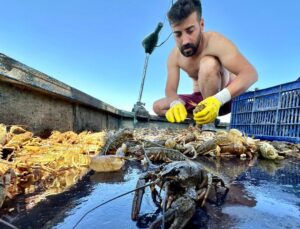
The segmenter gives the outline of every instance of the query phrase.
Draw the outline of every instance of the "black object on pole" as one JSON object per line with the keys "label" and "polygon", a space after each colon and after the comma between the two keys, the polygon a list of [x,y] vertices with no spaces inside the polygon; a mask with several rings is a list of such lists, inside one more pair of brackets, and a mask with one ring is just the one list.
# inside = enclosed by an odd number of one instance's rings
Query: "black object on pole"
{"label": "black object on pole", "polygon": [[159,22],[154,32],[145,37],[143,41],[142,40],[142,44],[145,50],[145,53],[151,54],[155,48],[157,44],[158,40],[158,37],[159,33],[163,26],[163,23]]}
{"label": "black object on pole", "polygon": [[137,123],[138,118],[139,119],[144,119],[149,120],[150,116],[149,112],[145,109],[145,103],[142,103],[141,101],[143,90],[146,75],[149,57],[155,48],[157,44],[158,40],[158,36],[160,31],[163,26],[163,23],[159,22],[154,32],[153,32],[147,36],[146,36],[142,42],[142,44],[145,50],[146,55],[145,60],[142,78],[139,95],[137,103],[133,106],[132,112],[134,112],[134,123]]}

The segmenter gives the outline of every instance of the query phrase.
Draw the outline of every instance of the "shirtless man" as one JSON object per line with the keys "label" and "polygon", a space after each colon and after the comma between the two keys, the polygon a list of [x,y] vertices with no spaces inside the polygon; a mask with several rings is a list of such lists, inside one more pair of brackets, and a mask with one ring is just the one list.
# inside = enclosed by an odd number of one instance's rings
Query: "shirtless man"
{"label": "shirtless man", "polygon": [[[153,109],[156,114],[161,116],[165,116],[169,122],[182,122],[186,119],[188,111],[191,114],[194,107],[191,102],[205,105],[204,109],[194,115],[194,120],[199,124],[206,124],[214,121],[219,114],[222,115],[230,113],[231,99],[246,91],[258,78],[256,70],[239,51],[235,45],[221,34],[214,32],[204,32],[204,21],[202,18],[202,9],[200,0],[177,0],[168,12],[168,19],[174,35],[177,47],[172,50],[168,59],[168,76],[165,91],[166,97],[154,102]],[[178,95],[177,92],[180,75],[180,69],[184,70],[191,78],[193,82],[193,94],[189,95]]]}

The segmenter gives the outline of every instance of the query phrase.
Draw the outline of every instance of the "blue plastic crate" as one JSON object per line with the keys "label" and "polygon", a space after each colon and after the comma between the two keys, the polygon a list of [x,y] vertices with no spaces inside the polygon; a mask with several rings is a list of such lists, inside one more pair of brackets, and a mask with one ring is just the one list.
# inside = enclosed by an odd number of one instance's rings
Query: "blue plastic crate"
{"label": "blue plastic crate", "polygon": [[235,128],[240,130],[249,136],[253,136],[260,139],[271,140],[276,140],[287,141],[296,143],[300,143],[300,80],[252,92],[247,92],[233,99],[232,108],[230,128]]}

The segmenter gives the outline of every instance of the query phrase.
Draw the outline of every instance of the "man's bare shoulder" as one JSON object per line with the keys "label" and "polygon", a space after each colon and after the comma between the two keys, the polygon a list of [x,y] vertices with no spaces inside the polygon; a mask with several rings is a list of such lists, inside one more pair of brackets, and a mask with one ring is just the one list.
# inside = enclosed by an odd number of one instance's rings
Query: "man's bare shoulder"
{"label": "man's bare shoulder", "polygon": [[178,58],[179,52],[179,51],[178,47],[175,46],[171,51],[169,55],[170,56],[176,58]]}
{"label": "man's bare shoulder", "polygon": [[205,32],[205,35],[207,40],[207,44],[210,45],[214,45],[216,43],[221,43],[227,40],[229,40],[229,39],[225,37],[225,36],[220,33],[213,31],[208,31],[210,32]]}
{"label": "man's bare shoulder", "polygon": [[179,51],[177,47],[174,47],[171,51],[169,55],[168,62],[173,64],[177,65],[178,61],[179,53]]}
{"label": "man's bare shoulder", "polygon": [[207,47],[206,48],[208,53],[213,54],[211,55],[216,55],[220,53],[220,51],[228,49],[226,48],[228,47],[233,48],[234,46],[234,44],[226,37],[220,33],[216,32],[206,32],[205,36],[206,36],[207,43]]}

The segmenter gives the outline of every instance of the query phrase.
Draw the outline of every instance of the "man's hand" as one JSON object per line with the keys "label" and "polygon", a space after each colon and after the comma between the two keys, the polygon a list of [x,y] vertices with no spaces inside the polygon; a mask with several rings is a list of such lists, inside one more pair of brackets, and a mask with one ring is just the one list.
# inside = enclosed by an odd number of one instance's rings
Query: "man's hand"
{"label": "man's hand", "polygon": [[204,124],[213,122],[217,117],[219,112],[219,110],[222,104],[218,99],[212,96],[211,96],[200,102],[197,106],[202,105],[204,106],[204,109],[196,113],[194,113],[194,119],[196,122],[196,123],[201,125]]}
{"label": "man's hand", "polygon": [[194,113],[194,119],[196,123],[201,125],[204,124],[213,122],[217,117],[221,106],[230,101],[231,99],[231,95],[228,89],[226,88],[225,88],[213,96],[207,98],[198,104],[198,106],[204,106],[204,108],[200,111],[196,113]]}
{"label": "man's hand", "polygon": [[183,103],[179,100],[175,100],[170,104],[170,108],[166,113],[165,115],[167,120],[172,123],[177,122],[179,123],[184,121],[186,119],[187,115],[187,111]]}

